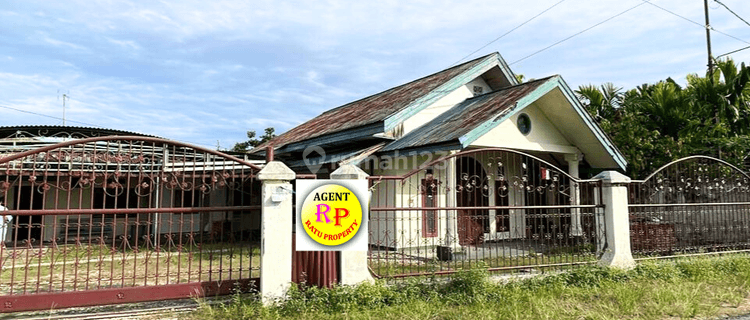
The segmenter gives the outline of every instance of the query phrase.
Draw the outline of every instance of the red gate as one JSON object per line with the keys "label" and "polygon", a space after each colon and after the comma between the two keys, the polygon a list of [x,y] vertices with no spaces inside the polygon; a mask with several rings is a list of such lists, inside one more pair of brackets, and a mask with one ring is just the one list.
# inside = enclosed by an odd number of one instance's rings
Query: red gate
{"label": "red gate", "polygon": [[[509,149],[491,148],[464,151],[432,161],[424,161],[414,170],[401,175],[369,176],[373,192],[371,201],[369,227],[369,264],[375,276],[396,278],[409,276],[449,274],[459,270],[481,266],[491,271],[504,272],[522,271],[533,272],[548,268],[564,268],[576,265],[596,262],[606,246],[603,210],[601,202],[601,181],[577,179],[541,158]],[[382,164],[376,169],[382,172],[399,172],[398,168],[385,168]],[[409,163],[394,158],[386,164]]]}
{"label": "red gate", "polygon": [[246,290],[256,285],[260,275],[260,183],[254,178],[259,168],[252,163],[215,151],[176,142],[146,137],[115,136],[73,140],[0,158],[0,200],[9,210],[2,213],[10,221],[0,228],[0,302],[5,312],[169,299],[230,293],[234,290]]}

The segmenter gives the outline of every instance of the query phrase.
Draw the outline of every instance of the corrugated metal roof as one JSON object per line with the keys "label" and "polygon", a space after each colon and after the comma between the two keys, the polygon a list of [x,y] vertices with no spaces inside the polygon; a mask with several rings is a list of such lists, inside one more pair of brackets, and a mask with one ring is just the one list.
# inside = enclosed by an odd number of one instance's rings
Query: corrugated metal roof
{"label": "corrugated metal roof", "polygon": [[481,124],[512,109],[518,100],[530,93],[553,77],[548,77],[503,89],[469,99],[444,112],[434,119],[386,146],[381,151],[385,152],[455,141]]}
{"label": "corrugated metal roof", "polygon": [[488,57],[497,54],[493,53],[405,84],[327,111],[316,117],[255,148],[250,152],[261,152],[270,144],[277,148],[293,143],[349,129],[360,127],[379,122],[407,107],[414,101],[434,90],[444,83],[477,65]]}
{"label": "corrugated metal roof", "polygon": [[59,137],[84,138],[98,136],[108,136],[112,135],[131,136],[141,136],[159,138],[158,136],[150,135],[127,131],[112,129],[92,127],[70,126],[40,125],[23,125],[19,126],[0,126],[0,139],[6,139],[15,137],[19,138],[26,137]]}

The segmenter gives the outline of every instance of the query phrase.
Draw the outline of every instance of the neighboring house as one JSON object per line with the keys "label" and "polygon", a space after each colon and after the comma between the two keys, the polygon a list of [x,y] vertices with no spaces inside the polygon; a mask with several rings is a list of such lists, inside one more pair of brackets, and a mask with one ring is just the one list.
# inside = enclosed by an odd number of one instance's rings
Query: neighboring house
{"label": "neighboring house", "polygon": [[[153,240],[153,235],[202,233],[211,232],[212,228],[229,226],[232,232],[258,233],[260,229],[259,210],[248,213],[232,207],[260,204],[259,192],[249,192],[253,188],[259,188],[259,183],[252,179],[258,168],[230,160],[215,152],[202,150],[186,145],[143,134],[109,129],[59,126],[16,126],[12,127],[0,127],[0,198],[10,210],[36,210],[37,214],[25,214],[15,217],[11,230],[3,241],[10,241],[19,245],[30,242],[37,243],[88,241],[95,237],[109,239],[129,238],[132,245],[147,235]],[[60,143],[69,144],[64,147],[49,149]],[[99,214],[96,209],[111,210],[106,214]],[[65,210],[72,214],[60,214],[54,210]],[[253,164],[261,165],[263,161],[250,160]],[[117,140],[127,135],[129,139]],[[207,208],[218,208],[212,212]]]}
{"label": "neighboring house", "polygon": [[[262,156],[269,146],[273,146],[276,159],[283,161],[292,169],[300,173],[312,172],[324,177],[341,164],[356,164],[371,175],[392,176],[405,174],[441,156],[467,150],[483,148],[506,148],[520,151],[551,163],[575,177],[581,172],[589,173],[603,169],[625,169],[626,160],[588,114],[564,80],[558,75],[519,84],[514,74],[498,53],[493,53],[327,111],[256,148],[250,152]],[[479,158],[463,157],[452,167],[440,169],[442,177],[457,177],[464,173],[487,175],[492,172]],[[503,205],[491,197],[483,202],[457,199],[437,199],[440,204],[453,203],[462,206]],[[407,206],[397,198],[386,201],[391,203],[372,203],[383,206]],[[511,194],[510,205],[531,205],[530,201],[520,197],[514,200]],[[387,222],[381,229],[399,235],[394,225]],[[410,237],[434,235],[424,232],[411,232]],[[513,175],[517,169],[509,168],[505,175]],[[522,230],[509,237],[523,237]],[[415,161],[391,161],[405,157]],[[392,219],[404,218],[398,214],[391,214]],[[486,179],[491,188],[496,183],[490,179]],[[377,213],[371,212],[371,218],[377,218]],[[463,241],[471,245],[477,240]],[[485,234],[491,231],[485,225]]]}

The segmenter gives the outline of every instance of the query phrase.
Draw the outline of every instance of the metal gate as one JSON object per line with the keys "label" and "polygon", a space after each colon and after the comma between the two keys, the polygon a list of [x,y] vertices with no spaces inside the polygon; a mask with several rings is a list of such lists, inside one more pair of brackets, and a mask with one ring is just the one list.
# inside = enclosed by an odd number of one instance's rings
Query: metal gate
{"label": "metal gate", "polygon": [[258,167],[246,161],[215,151],[157,138],[120,136],[89,138],[65,142],[0,158],[0,199],[9,210],[3,213],[10,221],[0,228],[0,304],[3,312],[169,299],[230,293],[234,290],[247,290],[259,280],[261,194],[260,184],[255,178]]}
{"label": "metal gate", "polygon": [[483,266],[491,271],[506,272],[518,271],[533,272],[548,268],[563,268],[578,264],[595,262],[606,246],[600,180],[578,180],[543,159],[513,150],[494,148],[465,151],[424,163],[417,169],[402,175],[388,176],[370,176],[372,194],[369,225],[369,264],[373,274],[379,277],[401,277],[419,275],[449,274],[459,270]]}
{"label": "metal gate", "polygon": [[701,254],[713,252],[746,251],[750,250],[750,176],[725,161],[705,156],[691,156],[667,164],[643,180],[632,182],[629,187],[629,201],[631,246],[636,259],[692,254]]}

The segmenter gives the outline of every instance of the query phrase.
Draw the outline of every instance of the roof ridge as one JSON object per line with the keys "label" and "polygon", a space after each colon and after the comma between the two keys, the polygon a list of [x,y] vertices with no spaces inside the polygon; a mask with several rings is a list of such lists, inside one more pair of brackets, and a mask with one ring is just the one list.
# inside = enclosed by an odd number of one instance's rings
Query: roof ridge
{"label": "roof ridge", "polygon": [[450,67],[410,81],[401,84],[378,92],[356,100],[352,101],[340,106],[327,110],[319,115],[323,115],[336,110],[346,107],[350,105],[367,99],[408,85],[425,79],[447,71],[451,70],[473,63],[483,60],[493,55],[499,55],[499,52],[494,52],[474,59],[461,64]]}
{"label": "roof ridge", "polygon": [[551,79],[560,76],[557,74],[549,76],[543,78],[537,79],[511,86],[502,88],[484,93],[480,95],[475,96],[468,98],[463,101],[468,101],[470,100],[488,96],[494,94],[504,91],[517,88],[523,86],[533,84],[538,82],[547,81]]}
{"label": "roof ridge", "polygon": [[[433,83],[442,84],[448,81],[478,65],[492,58],[500,56],[498,52],[494,52],[452,67],[447,68],[368,96],[349,102],[345,104],[328,110],[290,129],[271,140],[258,146],[250,151],[251,153],[260,152],[266,147],[273,144],[275,148],[279,148],[289,144],[333,133],[340,131],[319,132],[306,134],[304,138],[295,137],[301,135],[300,127],[313,127],[320,124],[316,122],[319,122],[328,117],[335,117],[339,114],[343,114],[348,117],[358,110],[356,107],[375,103],[378,115],[375,117],[387,117],[401,110],[401,109],[388,108],[382,105],[385,102],[392,106],[396,106],[402,103],[410,103],[435,89],[436,88],[429,89],[430,91],[422,93],[418,90],[414,91],[410,98],[395,103],[388,97],[396,95],[403,95],[412,86],[417,86],[421,83]],[[366,123],[360,123],[357,125],[364,125],[373,123],[377,121],[373,121]],[[341,129],[344,130],[358,126],[356,125]],[[343,121],[349,124],[353,124],[354,122]],[[309,133],[311,128],[307,128]],[[415,94],[421,94],[416,97]]]}

